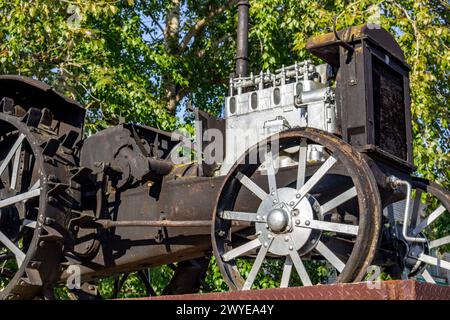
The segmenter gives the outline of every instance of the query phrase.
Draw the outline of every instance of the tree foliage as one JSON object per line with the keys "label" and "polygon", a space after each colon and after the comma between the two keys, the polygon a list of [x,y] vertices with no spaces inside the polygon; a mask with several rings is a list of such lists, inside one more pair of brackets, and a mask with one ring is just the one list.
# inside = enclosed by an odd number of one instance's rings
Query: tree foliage
{"label": "tree foliage", "polygon": [[[128,121],[142,123],[168,130],[177,127],[180,121],[175,116],[188,98],[201,109],[219,114],[227,88],[228,78],[234,67],[236,12],[234,5],[237,1],[225,0],[104,0],[100,1],[88,0],[0,0],[0,73],[29,76],[49,83],[65,94],[79,101],[88,109],[87,129],[92,132],[117,123],[122,116]],[[251,49],[251,70],[272,69],[311,57],[303,48],[309,37],[331,31],[333,17],[338,14],[337,29],[366,22],[375,22],[393,33],[404,51],[411,68],[411,85],[415,165],[418,167],[417,174],[450,187],[450,131],[449,127],[450,85],[450,6],[447,0],[252,0],[250,37]],[[223,287],[223,283],[211,275],[212,286]]]}

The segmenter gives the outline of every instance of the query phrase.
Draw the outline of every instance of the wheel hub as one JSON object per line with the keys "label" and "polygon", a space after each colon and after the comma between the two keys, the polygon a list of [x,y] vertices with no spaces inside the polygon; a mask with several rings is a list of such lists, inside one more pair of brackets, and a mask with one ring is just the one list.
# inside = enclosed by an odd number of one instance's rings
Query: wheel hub
{"label": "wheel hub", "polygon": [[296,197],[297,191],[292,188],[281,188],[277,190],[278,196],[278,201],[273,202],[273,197],[269,196],[263,201],[258,209],[257,213],[266,223],[258,223],[255,225],[257,233],[261,243],[265,244],[271,242],[268,252],[275,255],[284,256],[288,255],[291,250],[299,251],[300,254],[305,254],[314,248],[320,237],[320,231],[310,229],[299,226],[301,220],[306,221],[314,219],[317,215],[313,207],[316,201],[311,195],[305,196],[295,208],[293,207],[296,202]]}
{"label": "wheel hub", "polygon": [[287,230],[289,225],[290,215],[287,211],[281,208],[273,208],[275,209],[271,210],[267,216],[267,225],[271,231],[277,234],[285,232]]}

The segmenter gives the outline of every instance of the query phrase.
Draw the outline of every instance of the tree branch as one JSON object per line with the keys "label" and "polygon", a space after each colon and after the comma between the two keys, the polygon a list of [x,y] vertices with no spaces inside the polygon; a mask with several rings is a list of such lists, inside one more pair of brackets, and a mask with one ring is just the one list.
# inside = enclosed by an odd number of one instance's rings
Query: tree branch
{"label": "tree branch", "polygon": [[165,28],[163,33],[165,42],[166,49],[171,53],[175,53],[178,49],[179,33],[180,24],[181,4],[181,0],[171,0],[172,6],[170,10],[166,16],[166,23]]}
{"label": "tree branch", "polygon": [[180,53],[184,52],[187,48],[192,38],[196,36],[207,24],[217,16],[221,14],[229,8],[234,5],[239,1],[237,0],[228,0],[224,5],[213,10],[205,17],[197,22],[189,31],[184,37],[180,44],[178,50],[179,48]]}
{"label": "tree branch", "polygon": [[[220,44],[225,43],[229,40],[232,39],[232,36],[229,32],[222,37],[214,41],[212,41],[211,46],[212,49],[218,49]],[[205,56],[206,50],[204,50],[206,49],[196,50],[195,55],[199,58],[203,58],[204,54]]]}
{"label": "tree branch", "polygon": [[[395,1],[391,0],[386,0],[386,3],[388,3],[396,7],[403,12],[406,17],[410,22],[413,29],[414,35],[415,40],[416,38],[415,47],[415,56],[416,62],[419,57],[420,51],[420,39],[421,35],[417,26],[417,22],[410,14],[406,8],[399,4]],[[414,72],[416,68],[416,64],[413,65]]]}
{"label": "tree branch", "polygon": [[163,27],[162,26],[158,21],[158,20],[154,18],[154,16],[150,13],[148,13],[148,15],[152,20],[156,26],[160,29],[160,30],[163,35],[164,33],[165,32]]}
{"label": "tree branch", "polygon": [[[153,41],[156,41],[162,39],[160,38],[155,38],[155,36],[151,33],[153,33],[151,29],[142,21],[140,21],[140,24],[144,31],[145,32],[151,37]],[[161,35],[162,37],[162,34]]]}

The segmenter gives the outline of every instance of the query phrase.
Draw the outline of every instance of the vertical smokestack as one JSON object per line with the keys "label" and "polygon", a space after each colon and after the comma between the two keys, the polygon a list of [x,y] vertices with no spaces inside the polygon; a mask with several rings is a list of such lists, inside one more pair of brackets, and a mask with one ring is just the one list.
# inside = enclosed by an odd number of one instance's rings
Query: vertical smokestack
{"label": "vertical smokestack", "polygon": [[250,5],[248,0],[242,0],[237,3],[238,16],[237,39],[236,65],[236,75],[243,77],[247,76],[248,74],[249,57],[248,52],[248,31],[249,13],[249,9]]}

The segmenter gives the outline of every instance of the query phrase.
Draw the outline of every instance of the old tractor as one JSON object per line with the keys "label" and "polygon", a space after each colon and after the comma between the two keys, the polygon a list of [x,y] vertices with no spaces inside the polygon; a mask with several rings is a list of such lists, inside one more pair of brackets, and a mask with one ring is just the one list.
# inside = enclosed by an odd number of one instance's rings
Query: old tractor
{"label": "old tractor", "polygon": [[[138,271],[150,296],[154,292],[146,269],[168,264],[174,268],[173,278],[164,292],[170,294],[196,292],[199,288],[212,253],[230,290],[250,290],[260,277],[270,277],[278,287],[364,280],[371,266],[378,266],[393,278],[417,277],[428,282],[449,283],[450,261],[447,251],[450,243],[450,194],[437,184],[414,176],[409,85],[409,68],[401,48],[387,31],[366,24],[311,38],[305,48],[326,63],[319,66],[307,60],[272,72],[248,73],[248,1],[239,1],[238,9],[237,68],[230,82],[222,119],[194,108],[196,127],[195,161],[183,161],[184,137],[139,124],[122,124],[85,137],[83,130],[85,111],[79,104],[59,94],[46,84],[19,76],[0,76],[0,299],[31,299],[37,297],[52,297],[53,288],[65,285],[70,277],[78,274],[82,284],[70,291],[78,298],[95,296],[95,279]],[[251,261],[251,270],[245,270],[245,261]]]}

